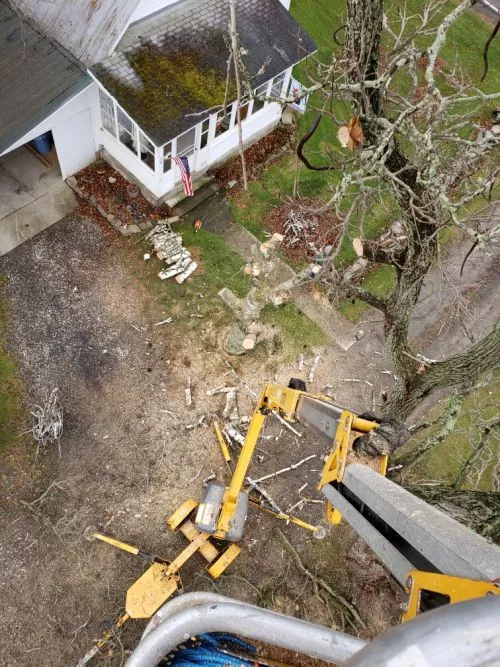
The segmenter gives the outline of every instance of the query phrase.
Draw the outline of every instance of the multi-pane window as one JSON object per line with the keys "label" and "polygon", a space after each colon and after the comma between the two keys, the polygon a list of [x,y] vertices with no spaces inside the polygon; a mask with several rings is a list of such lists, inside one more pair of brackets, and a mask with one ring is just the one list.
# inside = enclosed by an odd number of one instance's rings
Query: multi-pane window
{"label": "multi-pane window", "polygon": [[232,110],[232,103],[225,108],[221,109],[217,112],[216,125],[216,136],[219,136],[225,132],[230,129],[231,116]]}
{"label": "multi-pane window", "polygon": [[254,102],[253,111],[254,113],[258,111],[264,107],[267,103],[265,99],[267,95],[268,81],[257,88],[254,92]]}
{"label": "multi-pane window", "polygon": [[139,151],[140,157],[143,163],[144,163],[154,171],[155,169],[155,147],[152,143],[143,133],[140,129],[138,130],[139,136]]}
{"label": "multi-pane window", "polygon": [[[250,109],[251,101],[247,101],[247,102],[242,101],[242,104],[240,108],[240,112],[241,122],[245,121],[246,118],[248,118],[251,112]],[[236,114],[235,119],[235,124],[239,123],[238,122],[238,114]]]}
{"label": "multi-pane window", "polygon": [[177,139],[176,155],[181,156],[186,156],[194,152],[196,144],[196,127],[194,127],[189,130],[178,136]]}
{"label": "multi-pane window", "polygon": [[124,113],[120,107],[117,107],[118,136],[120,142],[132,151],[137,153],[136,141],[134,124],[130,118]]}
{"label": "multi-pane window", "polygon": [[101,115],[103,127],[114,136],[116,137],[116,130],[114,114],[113,101],[111,97],[101,89],[99,89],[99,95]]}
{"label": "multi-pane window", "polygon": [[271,90],[271,96],[273,100],[281,97],[284,83],[286,76],[286,71],[274,77]]}
{"label": "multi-pane window", "polygon": [[208,138],[210,123],[210,118],[206,118],[202,123],[201,126],[200,149],[203,149],[208,143]]}
{"label": "multi-pane window", "polygon": [[171,170],[172,166],[172,142],[169,142],[163,146],[163,172],[166,173]]}

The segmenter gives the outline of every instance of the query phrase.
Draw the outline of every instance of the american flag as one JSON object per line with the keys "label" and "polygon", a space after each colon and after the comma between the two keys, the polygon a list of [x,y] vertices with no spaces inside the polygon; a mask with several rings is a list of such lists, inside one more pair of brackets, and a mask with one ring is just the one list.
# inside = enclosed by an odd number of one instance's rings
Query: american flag
{"label": "american flag", "polygon": [[194,196],[192,181],[188,158],[184,156],[174,156],[173,159],[179,168],[182,177],[182,181],[184,186],[184,191],[187,196]]}

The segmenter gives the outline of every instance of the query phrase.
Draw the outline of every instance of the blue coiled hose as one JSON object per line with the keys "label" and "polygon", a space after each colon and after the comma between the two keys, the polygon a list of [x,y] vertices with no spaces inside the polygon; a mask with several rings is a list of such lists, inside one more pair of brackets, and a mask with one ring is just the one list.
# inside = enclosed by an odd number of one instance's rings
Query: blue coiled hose
{"label": "blue coiled hose", "polygon": [[224,633],[207,633],[199,636],[193,640],[189,640],[183,648],[179,649],[168,663],[172,667],[253,667],[259,663],[253,659],[228,655],[224,650],[232,651],[241,650],[252,653],[256,653],[256,647],[232,635]]}

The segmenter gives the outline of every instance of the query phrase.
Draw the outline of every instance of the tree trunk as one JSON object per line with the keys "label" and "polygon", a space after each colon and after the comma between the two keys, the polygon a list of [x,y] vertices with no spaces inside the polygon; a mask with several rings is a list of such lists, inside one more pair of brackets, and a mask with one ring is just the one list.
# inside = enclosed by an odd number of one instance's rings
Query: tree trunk
{"label": "tree trunk", "polygon": [[457,490],[450,486],[428,486],[412,485],[404,487],[410,492],[441,510],[469,528],[498,544],[500,543],[500,494],[493,492]]}
{"label": "tree trunk", "polygon": [[[498,367],[500,356],[500,328],[496,328],[491,333],[474,345],[464,351],[445,360],[426,365],[414,360],[415,372],[404,376],[396,385],[384,407],[384,413],[396,416],[401,419],[405,419],[417,408],[421,401],[431,394],[436,388],[453,386],[466,387],[476,382],[479,377],[487,371]],[[401,347],[401,343],[396,344]]]}
{"label": "tree trunk", "polygon": [[244,190],[248,189],[248,181],[243,139],[241,111],[242,89],[240,67],[240,49],[239,38],[237,30],[236,15],[235,0],[229,0],[230,12],[230,23],[229,27],[231,42],[231,47],[232,55],[235,71],[235,77],[237,92],[237,106],[236,111],[238,128],[239,148],[240,158],[242,169],[242,174]]}

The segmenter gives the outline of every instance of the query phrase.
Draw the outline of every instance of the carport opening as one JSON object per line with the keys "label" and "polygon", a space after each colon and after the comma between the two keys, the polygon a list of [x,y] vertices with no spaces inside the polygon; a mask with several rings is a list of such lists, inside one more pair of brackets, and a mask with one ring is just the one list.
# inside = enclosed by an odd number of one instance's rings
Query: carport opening
{"label": "carport opening", "polygon": [[0,220],[25,207],[49,192],[61,183],[61,172],[57,155],[51,132],[47,132],[43,140],[34,140],[0,157]]}
{"label": "carport opening", "polygon": [[30,152],[46,167],[50,169],[55,169],[61,174],[55,144],[51,130],[37,137],[23,146]]}

